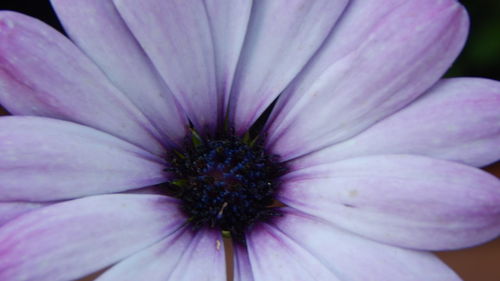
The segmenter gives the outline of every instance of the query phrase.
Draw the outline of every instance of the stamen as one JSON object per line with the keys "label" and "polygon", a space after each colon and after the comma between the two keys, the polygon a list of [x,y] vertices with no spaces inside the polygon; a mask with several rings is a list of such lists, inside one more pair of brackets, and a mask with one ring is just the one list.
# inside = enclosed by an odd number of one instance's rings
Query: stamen
{"label": "stamen", "polygon": [[193,228],[207,227],[220,229],[225,236],[233,237],[240,241],[244,240],[245,232],[251,229],[254,224],[260,221],[265,221],[280,215],[279,206],[275,205],[275,196],[279,188],[279,177],[285,173],[285,166],[277,161],[277,157],[268,153],[264,148],[258,137],[252,137],[247,133],[241,138],[231,134],[223,134],[215,138],[202,138],[196,131],[192,130],[182,150],[174,150],[168,154],[167,161],[171,165],[167,169],[174,177],[166,186],[167,192],[183,201],[181,209],[186,214],[187,220]]}

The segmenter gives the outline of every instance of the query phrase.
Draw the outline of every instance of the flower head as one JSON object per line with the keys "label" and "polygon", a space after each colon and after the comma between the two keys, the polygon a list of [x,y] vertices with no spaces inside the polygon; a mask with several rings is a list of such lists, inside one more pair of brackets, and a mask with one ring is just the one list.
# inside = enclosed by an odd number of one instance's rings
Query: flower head
{"label": "flower head", "polygon": [[[500,159],[500,82],[477,78],[440,79],[461,50],[468,31],[468,19],[464,8],[455,0],[99,0],[51,0],[71,40],[34,18],[7,11],[0,12],[0,103],[15,116],[0,117],[0,280],[71,280],[110,266],[98,280],[226,280],[226,259],[234,258],[234,281],[313,280],[399,280],[459,280],[458,276],[428,251],[469,247],[500,235],[500,180],[476,168]],[[233,240],[233,255],[225,257],[225,240]]]}

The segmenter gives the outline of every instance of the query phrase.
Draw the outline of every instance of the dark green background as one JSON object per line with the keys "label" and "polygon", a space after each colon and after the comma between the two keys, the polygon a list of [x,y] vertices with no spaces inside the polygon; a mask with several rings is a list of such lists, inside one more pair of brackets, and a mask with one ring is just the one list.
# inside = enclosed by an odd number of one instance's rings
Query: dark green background
{"label": "dark green background", "polygon": [[464,0],[460,1],[467,9],[469,13],[471,22],[469,38],[463,51],[446,76],[478,76],[492,78],[500,81],[500,1],[496,0]]}

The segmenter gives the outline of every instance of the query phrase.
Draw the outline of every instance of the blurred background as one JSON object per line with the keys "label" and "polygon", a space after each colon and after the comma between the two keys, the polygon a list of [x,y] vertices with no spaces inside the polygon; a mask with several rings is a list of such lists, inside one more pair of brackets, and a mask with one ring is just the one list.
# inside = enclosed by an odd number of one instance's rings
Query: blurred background
{"label": "blurred background", "polygon": [[494,0],[462,0],[461,2],[467,9],[469,13],[471,22],[469,37],[465,47],[462,53],[449,71],[447,75],[451,77],[458,76],[474,76],[485,77],[500,80],[500,1]]}
{"label": "blurred background", "polygon": [[[460,56],[446,75],[447,77],[464,76],[477,76],[500,80],[500,0],[462,0],[461,2],[469,12],[471,20],[471,28],[467,44]],[[439,252],[438,256],[451,266],[465,281],[500,281],[500,238],[496,240],[481,246],[457,251]],[[63,32],[62,28],[49,4],[49,0],[1,0],[0,5],[0,10],[15,10],[38,18]],[[500,162],[485,168],[487,171],[500,177]],[[84,280],[93,280],[96,276],[90,276]],[[8,114],[3,110],[0,106],[0,114]]]}

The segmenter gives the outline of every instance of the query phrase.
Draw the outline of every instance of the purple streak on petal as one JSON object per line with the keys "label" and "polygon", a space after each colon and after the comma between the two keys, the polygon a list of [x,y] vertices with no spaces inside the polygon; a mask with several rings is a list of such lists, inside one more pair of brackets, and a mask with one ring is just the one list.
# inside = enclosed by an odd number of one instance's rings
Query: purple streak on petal
{"label": "purple streak on petal", "polygon": [[183,254],[176,266],[174,270],[166,281],[190,281],[194,280],[207,281],[226,281],[225,254],[223,239],[220,232],[212,230],[200,230],[195,236],[187,249]]}
{"label": "purple streak on petal", "polygon": [[140,280],[155,281],[166,281],[172,273],[181,258],[188,248],[194,237],[193,233],[185,228],[183,228],[157,243],[145,249],[118,263],[99,277],[96,281],[136,281]]}
{"label": "purple streak on petal", "polygon": [[410,154],[420,154],[480,167],[494,162],[500,158],[500,85],[498,81],[476,78],[443,79],[438,83],[425,95],[402,110],[383,120],[356,136],[343,142],[294,160],[291,165],[297,169],[338,161],[343,159],[368,155],[401,153]]}
{"label": "purple streak on petal", "polygon": [[182,225],[184,218],[178,211],[177,202],[164,196],[148,195],[104,195],[69,201],[33,211],[10,222],[0,228],[0,280],[18,281],[25,280],[50,281],[63,281],[79,278],[115,263],[156,242],[172,233]]}
{"label": "purple streak on petal", "polygon": [[114,87],[100,70],[70,41],[61,34],[42,22],[24,15],[3,10],[0,14],[0,102],[7,110],[16,115],[30,115],[43,116],[72,121],[96,128],[122,138],[158,154],[163,153],[158,134],[151,124],[137,108],[118,90]]}
{"label": "purple streak on petal", "polygon": [[322,44],[347,4],[347,0],[334,1],[326,0],[275,0],[271,1],[254,1],[248,30],[234,82],[229,104],[230,108],[231,119],[235,124],[238,133],[244,133],[302,69]]}
{"label": "purple streak on petal", "polygon": [[221,97],[219,100],[219,116],[226,116],[232,86],[235,72],[242,48],[247,29],[253,3],[251,0],[234,0],[230,1],[210,0],[205,0],[206,7],[210,24],[214,47],[217,85],[217,90]]}
{"label": "purple streak on petal", "polygon": [[358,281],[379,280],[418,281],[457,281],[461,280],[457,275],[433,254],[394,247],[378,243],[358,236],[335,227],[319,219],[315,219],[291,209],[285,209],[285,215],[283,219],[276,222],[275,226],[326,265],[333,271],[337,272],[340,280]]}
{"label": "purple streak on petal", "polygon": [[224,243],[221,235],[218,231],[208,230],[200,230],[195,236],[189,246],[183,254],[172,273],[166,281],[190,281],[194,280],[213,281],[227,281],[224,248]]}
{"label": "purple streak on petal", "polygon": [[454,0],[437,1],[433,0],[412,1],[400,0],[357,0],[351,2],[332,35],[308,67],[285,92],[278,102],[267,126],[269,148],[286,160],[312,152],[347,139],[359,133],[383,118],[402,108],[432,86],[451,64],[458,54],[464,44],[468,29],[468,20],[465,10]]}
{"label": "purple streak on petal", "polygon": [[46,203],[42,203],[22,202],[0,202],[0,226],[13,219],[21,215],[50,204]]}
{"label": "purple streak on petal", "polygon": [[426,250],[446,250],[473,246],[497,237],[500,233],[500,180],[481,170],[453,162],[412,155],[382,155],[356,158],[294,171],[285,176],[283,190],[279,197],[284,203],[301,211],[326,220],[338,226],[371,239],[396,246]]}
{"label": "purple streak on petal", "polygon": [[255,280],[262,281],[269,281],[284,280],[291,281],[318,280],[339,281],[341,280],[323,263],[302,247],[295,241],[291,239],[275,228],[268,225],[263,224],[253,230],[247,237],[248,252]]}
{"label": "purple streak on petal", "polygon": [[172,94],[132,34],[119,15],[111,0],[51,0],[53,5],[67,32],[75,42],[105,73],[110,80],[131,99],[134,104],[146,115],[162,135],[162,139],[177,143],[181,142],[186,133],[187,121],[184,113],[180,111]]}
{"label": "purple streak on petal", "polygon": [[251,266],[250,261],[246,247],[235,243],[234,248],[234,281],[255,281],[253,275]]}
{"label": "purple streak on petal", "polygon": [[190,119],[199,130],[213,130],[217,124],[219,100],[223,97],[217,92],[216,83],[214,49],[206,10],[203,1],[167,0],[144,0],[140,1],[130,0],[113,0],[116,6],[126,23],[145,51]]}
{"label": "purple streak on petal", "polygon": [[138,147],[112,136],[88,127],[65,121],[39,117],[18,116],[0,117],[0,201],[20,200],[25,201],[48,201],[73,198],[82,196],[123,191],[156,184],[166,181],[168,175],[163,171],[165,167],[162,159]]}

